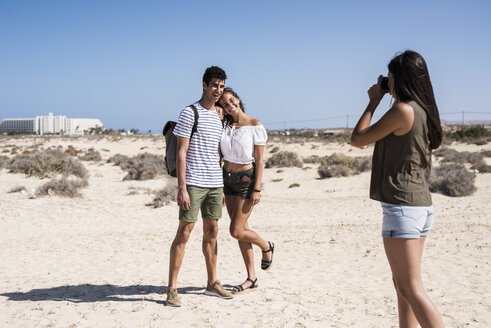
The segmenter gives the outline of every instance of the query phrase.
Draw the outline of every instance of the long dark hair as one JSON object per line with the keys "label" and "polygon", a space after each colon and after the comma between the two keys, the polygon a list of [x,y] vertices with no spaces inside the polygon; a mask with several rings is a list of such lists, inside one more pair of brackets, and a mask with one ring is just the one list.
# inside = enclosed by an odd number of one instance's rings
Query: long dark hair
{"label": "long dark hair", "polygon": [[[245,113],[245,108],[243,102],[238,95],[233,89],[229,87],[225,87],[224,89],[221,97],[227,93],[229,93],[233,96],[239,100],[239,105],[242,111]],[[223,109],[224,111],[224,121],[226,126],[227,126],[234,122],[233,121],[232,117],[229,115],[225,114],[225,109]],[[217,103],[219,105],[220,105],[218,101]]]}
{"label": "long dark hair", "polygon": [[422,56],[416,52],[408,50],[403,53],[398,55],[392,59],[388,66],[389,71],[393,77],[395,95],[398,101],[404,102],[415,101],[424,109],[427,115],[428,135],[431,149],[436,149],[441,145],[442,139],[442,131],[440,119],[429,74],[426,63]]}

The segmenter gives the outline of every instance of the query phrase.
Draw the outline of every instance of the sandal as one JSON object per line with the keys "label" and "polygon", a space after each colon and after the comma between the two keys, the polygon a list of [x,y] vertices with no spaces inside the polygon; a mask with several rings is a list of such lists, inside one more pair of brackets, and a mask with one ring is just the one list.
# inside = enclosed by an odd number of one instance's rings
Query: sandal
{"label": "sandal", "polygon": [[257,281],[257,276],[255,280],[253,280],[248,277],[246,280],[252,283],[250,287],[245,288],[241,285],[234,286],[232,292],[233,293],[239,293],[243,292],[248,289],[251,289],[258,288]]}
{"label": "sandal", "polygon": [[272,266],[273,257],[274,249],[274,243],[272,243],[268,241],[269,247],[269,249],[265,251],[262,251],[262,253],[272,252],[271,253],[271,260],[262,260],[261,263],[261,269],[266,271],[270,269]]}

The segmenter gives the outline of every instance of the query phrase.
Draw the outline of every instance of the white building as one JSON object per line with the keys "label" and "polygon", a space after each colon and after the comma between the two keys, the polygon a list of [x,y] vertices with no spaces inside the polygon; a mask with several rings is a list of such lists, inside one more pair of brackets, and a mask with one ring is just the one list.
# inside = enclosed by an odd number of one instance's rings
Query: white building
{"label": "white building", "polygon": [[66,134],[70,135],[75,134],[84,134],[89,133],[90,129],[98,127],[104,129],[104,126],[99,119],[92,119],[78,118],[70,119],[65,116],[55,116],[51,113],[47,116],[38,116],[32,119],[28,118],[20,119],[4,119],[2,123],[0,123],[0,133],[16,132],[23,133],[33,133],[41,135],[48,134]]}

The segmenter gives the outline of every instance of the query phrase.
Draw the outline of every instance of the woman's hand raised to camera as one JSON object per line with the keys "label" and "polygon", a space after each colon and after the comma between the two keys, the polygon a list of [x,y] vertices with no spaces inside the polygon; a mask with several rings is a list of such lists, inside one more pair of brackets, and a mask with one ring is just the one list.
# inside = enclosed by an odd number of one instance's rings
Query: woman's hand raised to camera
{"label": "woman's hand raised to camera", "polygon": [[377,104],[380,102],[384,95],[387,91],[382,89],[381,87],[382,75],[380,75],[376,84],[372,85],[368,91],[367,92],[371,103],[372,102],[373,102]]}

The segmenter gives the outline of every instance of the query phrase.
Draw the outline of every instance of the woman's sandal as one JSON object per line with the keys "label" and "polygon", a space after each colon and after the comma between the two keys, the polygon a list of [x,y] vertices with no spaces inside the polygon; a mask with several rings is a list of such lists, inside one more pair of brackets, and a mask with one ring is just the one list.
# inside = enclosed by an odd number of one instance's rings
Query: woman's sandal
{"label": "woman's sandal", "polygon": [[255,280],[253,280],[248,277],[246,280],[252,283],[249,287],[244,288],[242,285],[238,285],[233,287],[232,293],[239,293],[243,292],[248,289],[252,289],[260,287],[256,284],[257,282],[257,276]]}
{"label": "woman's sandal", "polygon": [[270,269],[272,266],[273,257],[274,251],[274,243],[272,243],[268,241],[269,247],[269,249],[265,251],[262,251],[262,253],[272,252],[271,253],[271,260],[262,260],[261,263],[261,269],[266,271]]}

